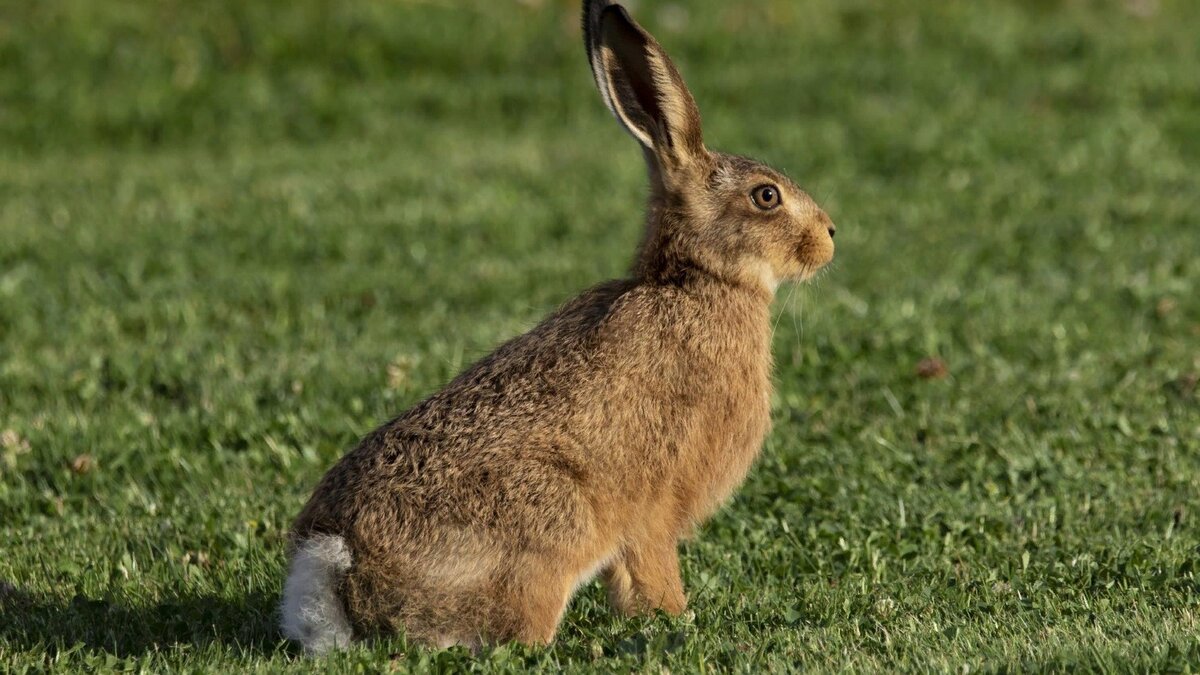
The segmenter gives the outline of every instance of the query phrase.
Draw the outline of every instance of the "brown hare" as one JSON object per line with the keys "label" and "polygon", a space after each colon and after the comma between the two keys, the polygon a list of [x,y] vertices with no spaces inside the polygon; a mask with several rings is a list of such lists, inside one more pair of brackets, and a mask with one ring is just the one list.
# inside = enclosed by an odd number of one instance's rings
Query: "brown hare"
{"label": "brown hare", "polygon": [[480,645],[514,640],[537,645],[551,642],[572,593],[599,573],[618,611],[682,613],[686,604],[677,554],[678,541],[721,506],[744,479],[768,431],[771,385],[770,306],[779,281],[807,279],[832,259],[834,227],[826,214],[788,178],[758,162],[706,149],[694,99],[662,47],[614,1],[588,0],[583,3],[584,36],[589,60],[604,103],[643,149],[651,185],[645,231],[629,278],[597,285],[557,310],[534,329],[504,344],[428,398],[368,435],[326,474],[293,526],[289,572],[281,606],[283,632],[313,654],[348,644],[353,637],[400,630],[425,645]]}

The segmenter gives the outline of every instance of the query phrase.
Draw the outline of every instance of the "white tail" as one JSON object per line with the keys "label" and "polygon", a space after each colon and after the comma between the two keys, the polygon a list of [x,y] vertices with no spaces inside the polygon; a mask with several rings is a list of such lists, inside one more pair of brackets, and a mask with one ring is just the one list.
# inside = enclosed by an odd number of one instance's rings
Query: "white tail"
{"label": "white tail", "polygon": [[296,549],[284,588],[281,606],[281,629],[285,637],[300,643],[308,654],[321,654],[332,648],[343,648],[349,645],[352,631],[336,589],[339,581],[352,564],[350,554],[342,537],[323,535],[304,540]]}

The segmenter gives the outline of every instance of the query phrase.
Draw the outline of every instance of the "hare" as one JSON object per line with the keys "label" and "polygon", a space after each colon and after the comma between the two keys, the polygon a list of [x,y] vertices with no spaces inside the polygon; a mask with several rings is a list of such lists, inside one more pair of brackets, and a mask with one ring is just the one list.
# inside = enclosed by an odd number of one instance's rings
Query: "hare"
{"label": "hare", "polygon": [[282,631],[312,654],[347,645],[353,637],[398,631],[427,646],[478,646],[514,640],[537,645],[550,643],[572,594],[600,574],[616,609],[629,614],[660,610],[679,615],[686,605],[677,552],[678,542],[722,505],[744,479],[769,429],[771,381],[770,305],[780,281],[807,279],[832,259],[834,227],[825,212],[787,177],[753,160],[709,151],[702,140],[699,112],[679,73],[657,41],[612,0],[583,2],[585,50],[606,107],[642,147],[651,185],[645,231],[629,278],[595,286],[467,369],[442,389],[365,437],[326,474],[294,523],[282,608]]}

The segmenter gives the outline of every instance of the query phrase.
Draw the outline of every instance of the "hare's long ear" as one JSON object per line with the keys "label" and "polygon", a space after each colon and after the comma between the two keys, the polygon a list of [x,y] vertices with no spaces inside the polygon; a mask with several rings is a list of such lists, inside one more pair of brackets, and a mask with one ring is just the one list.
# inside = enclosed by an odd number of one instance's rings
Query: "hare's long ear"
{"label": "hare's long ear", "polygon": [[672,62],[655,39],[634,22],[623,7],[610,0],[583,0],[584,38],[592,70],[604,102],[624,128],[665,168],[679,168],[707,156],[702,138],[699,112],[692,96]]}

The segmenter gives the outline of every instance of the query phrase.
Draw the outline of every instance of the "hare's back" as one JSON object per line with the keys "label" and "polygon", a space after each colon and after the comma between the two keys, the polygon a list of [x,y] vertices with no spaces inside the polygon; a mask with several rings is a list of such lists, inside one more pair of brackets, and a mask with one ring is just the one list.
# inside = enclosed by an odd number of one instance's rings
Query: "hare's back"
{"label": "hare's back", "polygon": [[444,388],[367,436],[327,473],[295,525],[297,534],[320,533],[351,535],[355,529],[369,529],[388,537],[421,537],[446,524],[466,524],[473,529],[505,531],[536,537],[558,527],[576,527],[584,519],[579,487],[589,480],[588,449],[574,424],[580,409],[592,405],[595,389],[604,389],[626,354],[606,328],[631,286],[628,282],[613,282],[593,289],[559,309],[530,332],[509,341],[459,375]]}

